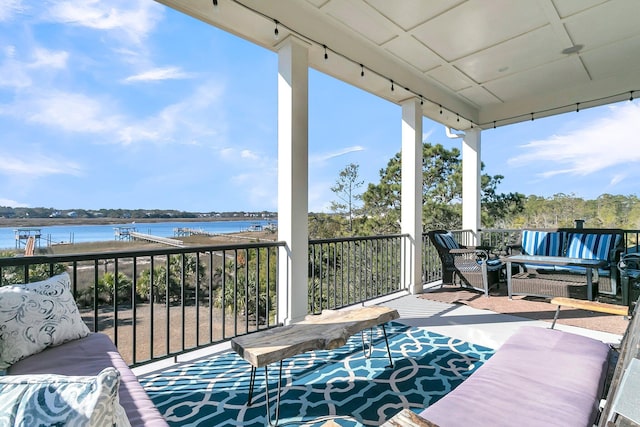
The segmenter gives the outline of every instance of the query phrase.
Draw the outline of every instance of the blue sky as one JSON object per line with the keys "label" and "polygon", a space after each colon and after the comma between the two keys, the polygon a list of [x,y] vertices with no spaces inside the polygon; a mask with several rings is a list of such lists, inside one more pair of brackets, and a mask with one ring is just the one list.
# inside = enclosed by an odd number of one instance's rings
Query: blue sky
{"label": "blue sky", "polygon": [[[180,209],[190,211],[277,210],[277,55],[149,0],[75,1],[38,1],[2,0],[0,8],[0,205],[16,206],[95,209],[104,208]],[[639,143],[640,104],[636,100],[482,132],[482,154],[487,173],[505,175],[500,191],[549,196],[560,192],[592,199],[603,193],[637,195],[640,154]],[[325,211],[335,196],[330,190],[340,172],[348,163],[359,163],[361,177],[367,182],[379,182],[379,172],[400,148],[401,108],[310,69],[309,178],[309,210]],[[447,139],[443,125],[424,119],[425,140],[460,149],[460,140]]]}

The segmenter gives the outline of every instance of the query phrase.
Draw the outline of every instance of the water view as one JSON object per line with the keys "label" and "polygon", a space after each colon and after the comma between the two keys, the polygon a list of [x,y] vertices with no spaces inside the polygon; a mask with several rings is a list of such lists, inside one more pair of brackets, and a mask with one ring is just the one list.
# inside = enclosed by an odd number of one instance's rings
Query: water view
{"label": "water view", "polygon": [[[46,246],[51,244],[92,242],[114,240],[117,227],[128,227],[133,231],[163,237],[174,237],[176,229],[187,228],[212,233],[232,233],[254,229],[254,230],[264,228],[274,223],[273,221],[259,220],[245,220],[241,221],[213,221],[191,222],[159,222],[155,223],[133,222],[118,224],[90,225],[64,225],[33,227],[0,227],[0,249],[13,249],[18,247],[17,230],[29,230],[23,234],[34,234],[38,229],[40,236],[40,246]],[[23,241],[21,247],[25,247]]]}

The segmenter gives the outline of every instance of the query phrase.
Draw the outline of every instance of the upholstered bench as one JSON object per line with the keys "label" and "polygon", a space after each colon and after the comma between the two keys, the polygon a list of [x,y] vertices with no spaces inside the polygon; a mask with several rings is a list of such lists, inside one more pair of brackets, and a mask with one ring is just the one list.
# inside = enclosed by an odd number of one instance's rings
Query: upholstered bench
{"label": "upholstered bench", "polygon": [[81,318],[71,292],[69,275],[65,273],[40,282],[0,287],[0,425],[129,426],[151,426],[166,427],[167,424],[119,353],[109,337],[100,333],[91,333]]}

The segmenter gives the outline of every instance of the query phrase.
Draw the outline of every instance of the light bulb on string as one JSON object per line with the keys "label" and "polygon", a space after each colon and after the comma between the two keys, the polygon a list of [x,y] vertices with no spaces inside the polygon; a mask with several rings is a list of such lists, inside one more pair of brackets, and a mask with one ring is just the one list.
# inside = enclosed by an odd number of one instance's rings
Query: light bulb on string
{"label": "light bulb on string", "polygon": [[279,22],[276,20],[274,20],[275,24],[274,35],[274,37],[277,41],[279,38],[279,31],[278,26]]}
{"label": "light bulb on string", "polygon": [[327,46],[325,45],[323,45],[324,51],[324,59],[326,60],[328,59]]}
{"label": "light bulb on string", "polygon": [[361,68],[361,71],[360,76],[363,77],[364,77],[364,68],[363,64],[360,64]]}
{"label": "light bulb on string", "polygon": [[391,91],[394,91],[394,81],[392,80],[390,80],[391,84]]}

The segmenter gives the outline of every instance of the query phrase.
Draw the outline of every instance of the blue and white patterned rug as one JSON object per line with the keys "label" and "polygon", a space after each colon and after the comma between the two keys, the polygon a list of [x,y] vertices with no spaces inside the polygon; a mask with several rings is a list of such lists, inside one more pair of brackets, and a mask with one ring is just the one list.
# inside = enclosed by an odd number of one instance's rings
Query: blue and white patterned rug
{"label": "blue and white patterned rug", "polygon": [[[279,425],[320,426],[330,418],[342,426],[373,426],[381,424],[404,408],[411,408],[417,411],[433,403],[457,386],[493,354],[493,350],[430,332],[423,328],[410,327],[394,322],[386,326],[394,367],[390,368],[382,333],[374,331],[375,348],[370,359],[363,357],[361,334],[354,335],[346,345],[337,350],[309,352],[284,361]],[[247,407],[250,372],[250,364],[231,352],[194,362],[140,379],[142,385],[171,426],[266,426],[264,368],[258,369],[252,405]],[[279,368],[275,363],[269,370],[272,416]]]}

